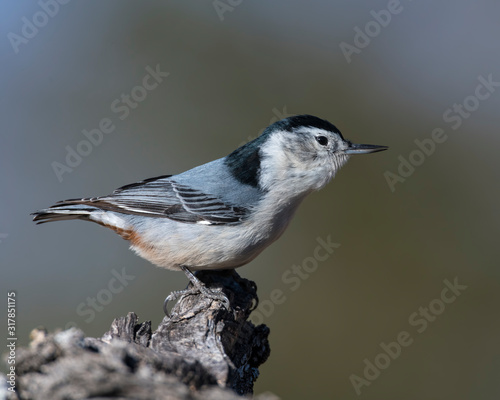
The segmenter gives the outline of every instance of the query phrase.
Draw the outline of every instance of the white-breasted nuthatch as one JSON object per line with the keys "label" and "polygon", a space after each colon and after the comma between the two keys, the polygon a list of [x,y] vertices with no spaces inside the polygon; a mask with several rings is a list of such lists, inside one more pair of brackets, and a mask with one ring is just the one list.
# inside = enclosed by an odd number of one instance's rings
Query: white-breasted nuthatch
{"label": "white-breasted nuthatch", "polygon": [[193,288],[174,292],[165,299],[164,310],[168,316],[167,303],[185,294],[200,292],[207,297],[229,303],[223,292],[207,289],[191,272],[198,270],[234,269],[250,262],[268,246],[282,235],[299,205],[308,194],[325,186],[352,155],[370,153],[386,150],[386,146],[354,144],[344,138],[334,125],[320,118],[308,115],[298,115],[281,120],[267,127],[259,137],[240,147],[227,156],[194,168],[177,175],[156,177],[121,187],[108,196],[66,200],[34,213],[34,220],[39,223],[72,219],[81,219],[98,223],[113,230],[130,242],[132,250],[155,265],[174,270],[182,270],[193,284]]}

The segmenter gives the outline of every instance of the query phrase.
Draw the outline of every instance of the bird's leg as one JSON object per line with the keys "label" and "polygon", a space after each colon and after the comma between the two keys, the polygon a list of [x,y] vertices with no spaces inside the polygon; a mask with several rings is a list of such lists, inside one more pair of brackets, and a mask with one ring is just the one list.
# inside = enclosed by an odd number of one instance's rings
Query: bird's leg
{"label": "bird's leg", "polygon": [[208,288],[185,266],[181,266],[182,271],[184,272],[194,287],[191,288],[177,291],[174,291],[165,299],[163,309],[166,316],[170,318],[171,316],[168,311],[168,302],[176,300],[182,296],[201,293],[205,297],[215,300],[221,301],[226,309],[229,309],[229,300],[225,294],[219,289],[214,290]]}

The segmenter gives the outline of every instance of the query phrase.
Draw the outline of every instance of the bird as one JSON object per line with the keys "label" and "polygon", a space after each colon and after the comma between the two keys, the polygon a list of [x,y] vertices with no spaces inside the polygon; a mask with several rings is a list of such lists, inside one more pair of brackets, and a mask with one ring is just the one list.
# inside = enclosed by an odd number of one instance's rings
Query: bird
{"label": "bird", "polygon": [[309,194],[322,188],[331,180],[352,155],[380,152],[389,148],[381,145],[355,144],[345,139],[338,128],[326,120],[310,115],[294,115],[271,124],[257,137],[225,156],[175,175],[163,175],[123,186],[105,196],[63,200],[48,208],[33,212],[33,220],[39,223],[76,219],[94,222],[111,229],[130,242],[130,247],[134,252],[157,266],[172,270],[183,271],[192,284],[191,288],[172,292],[165,300],[163,308],[166,315],[170,318],[167,303],[186,295],[200,293],[209,299],[221,301],[227,309],[230,303],[222,290],[208,288],[195,276],[194,271],[235,269],[249,263],[284,233],[300,204]]}

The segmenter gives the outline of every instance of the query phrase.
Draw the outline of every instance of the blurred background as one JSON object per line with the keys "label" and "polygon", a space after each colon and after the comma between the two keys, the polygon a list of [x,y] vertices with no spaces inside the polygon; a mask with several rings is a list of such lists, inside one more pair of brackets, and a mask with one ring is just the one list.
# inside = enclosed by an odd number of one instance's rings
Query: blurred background
{"label": "blurred background", "polygon": [[[257,283],[260,300],[268,306],[253,318],[271,327],[271,357],[261,368],[255,392],[271,391],[284,399],[427,399],[431,398],[496,399],[500,397],[500,368],[499,203],[498,119],[500,102],[500,3],[493,1],[289,1],[261,2],[218,0],[205,2],[137,1],[59,1],[4,1],[0,6],[1,35],[0,48],[1,81],[0,212],[1,330],[6,335],[6,292],[17,291],[17,332],[21,345],[29,342],[29,331],[42,324],[50,330],[78,325],[89,336],[101,336],[114,318],[133,311],[156,326],[162,319],[162,302],[167,294],[188,284],[183,274],[161,270],[127,250],[127,243],[113,232],[93,224],[74,221],[35,226],[28,214],[62,199],[107,194],[119,186],[157,175],[177,173],[223,156],[261,132],[270,123],[289,115],[307,113],[331,120],[351,141],[391,146],[388,152],[352,158],[331,184],[305,201],[285,235],[253,262],[237,271]],[[391,359],[380,353],[406,331],[412,342]],[[325,261],[311,259],[320,240],[340,244]],[[447,280],[458,294],[448,305],[440,299]],[[118,290],[111,294],[109,285],[115,275],[123,277]],[[283,292],[279,305],[271,302],[274,289]],[[310,272],[296,275],[294,265]],[[282,277],[295,276],[294,286]]]}

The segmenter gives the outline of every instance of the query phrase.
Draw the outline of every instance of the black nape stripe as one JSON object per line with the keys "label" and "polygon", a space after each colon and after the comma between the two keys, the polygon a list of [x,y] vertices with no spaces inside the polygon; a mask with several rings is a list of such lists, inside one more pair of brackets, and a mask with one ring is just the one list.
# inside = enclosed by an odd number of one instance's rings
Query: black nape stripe
{"label": "black nape stripe", "polygon": [[267,138],[264,133],[256,139],[242,146],[234,151],[226,157],[225,163],[235,178],[242,183],[255,187],[259,187],[259,178],[261,163],[260,146],[264,143]]}

